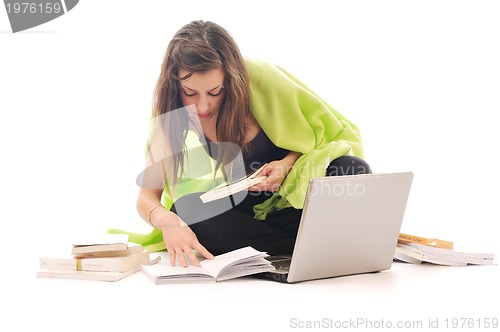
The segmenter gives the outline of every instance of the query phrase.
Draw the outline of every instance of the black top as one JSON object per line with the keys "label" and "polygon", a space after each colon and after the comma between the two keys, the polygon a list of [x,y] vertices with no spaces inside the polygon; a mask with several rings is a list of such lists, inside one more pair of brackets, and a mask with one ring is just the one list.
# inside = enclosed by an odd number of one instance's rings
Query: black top
{"label": "black top", "polygon": [[[257,135],[248,144],[247,150],[242,153],[246,171],[247,175],[248,174],[256,170],[265,163],[282,159],[290,152],[288,150],[278,147],[271,141],[261,128]],[[213,143],[205,136],[206,141],[210,146],[210,150],[205,148],[212,158],[216,158],[217,150],[217,144]]]}
{"label": "black top", "polygon": [[276,146],[268,137],[262,129],[261,129],[254,139],[248,143],[248,150],[243,153],[243,158],[245,166],[247,173],[254,171],[259,168],[262,164],[276,160],[283,159],[289,152],[289,151]]}

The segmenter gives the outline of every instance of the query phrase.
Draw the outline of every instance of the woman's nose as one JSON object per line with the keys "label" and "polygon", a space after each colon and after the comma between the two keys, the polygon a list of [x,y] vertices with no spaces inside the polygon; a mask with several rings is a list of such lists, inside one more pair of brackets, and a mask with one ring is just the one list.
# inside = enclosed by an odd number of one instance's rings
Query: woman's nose
{"label": "woman's nose", "polygon": [[202,96],[201,95],[196,104],[196,106],[198,113],[205,113],[209,111],[209,102],[207,97]]}

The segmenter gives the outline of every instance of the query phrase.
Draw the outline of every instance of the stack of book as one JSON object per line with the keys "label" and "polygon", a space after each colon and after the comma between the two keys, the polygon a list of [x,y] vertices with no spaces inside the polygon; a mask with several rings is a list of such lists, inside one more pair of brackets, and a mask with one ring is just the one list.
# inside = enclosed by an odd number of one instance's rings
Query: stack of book
{"label": "stack of book", "polygon": [[427,263],[452,266],[479,265],[490,265],[495,264],[496,255],[492,253],[481,253],[457,251],[453,250],[453,242],[439,239],[430,238],[426,238],[400,233],[394,256],[394,260],[403,262],[416,264]]}
{"label": "stack of book", "polygon": [[130,242],[129,243],[127,234],[108,234],[93,241],[86,240],[77,242],[72,245],[71,252],[60,257],[44,256],[39,259],[40,266],[40,270],[37,274],[37,278],[86,279],[108,281],[117,281],[141,270],[141,266],[154,264],[160,260],[159,256],[151,259],[149,251],[143,250],[142,245]]}

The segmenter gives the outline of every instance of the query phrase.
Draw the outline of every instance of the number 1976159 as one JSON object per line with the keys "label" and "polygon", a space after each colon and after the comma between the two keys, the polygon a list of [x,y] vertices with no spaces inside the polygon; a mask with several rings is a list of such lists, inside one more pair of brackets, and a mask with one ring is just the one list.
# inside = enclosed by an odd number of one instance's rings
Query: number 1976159
{"label": "number 1976159", "polygon": [[40,14],[44,13],[49,14],[53,13],[58,14],[63,10],[60,3],[44,3],[36,4],[38,3],[20,2],[16,2],[14,3],[7,3],[6,6],[8,14],[14,13],[15,14]]}
{"label": "number 1976159", "polygon": [[447,328],[471,328],[471,329],[475,328],[479,329],[480,328],[493,328],[495,329],[499,327],[499,320],[496,318],[465,318],[448,318],[444,319],[445,324],[444,327]]}

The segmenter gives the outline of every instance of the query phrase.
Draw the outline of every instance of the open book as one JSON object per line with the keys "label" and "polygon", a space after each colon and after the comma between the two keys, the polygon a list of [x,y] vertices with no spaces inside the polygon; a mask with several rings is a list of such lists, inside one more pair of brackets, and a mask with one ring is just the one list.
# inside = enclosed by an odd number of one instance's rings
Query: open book
{"label": "open book", "polygon": [[257,176],[257,174],[267,165],[265,164],[258,169],[249,175],[235,182],[228,184],[223,184],[201,195],[200,198],[204,204],[205,203],[231,195],[244,190],[254,185],[259,183],[267,178],[266,176]]}
{"label": "open book", "polygon": [[200,268],[189,264],[186,268],[179,265],[173,267],[170,266],[168,254],[164,252],[160,253],[163,255],[159,263],[152,265],[143,265],[141,268],[144,274],[156,284],[160,284],[180,282],[213,282],[226,280],[254,274],[262,272],[272,271],[276,269],[263,257],[268,257],[267,253],[258,251],[251,247],[246,247],[216,256],[212,260],[205,259],[200,262]]}
{"label": "open book", "polygon": [[435,247],[414,243],[403,243],[399,242],[396,247],[394,258],[399,261],[416,264],[419,264],[425,262],[441,265],[456,266],[464,266],[469,264],[476,265],[490,265],[495,264],[496,255],[492,253],[458,252],[454,250]]}

